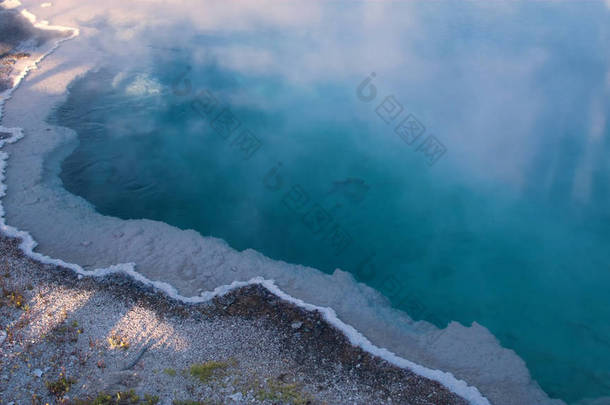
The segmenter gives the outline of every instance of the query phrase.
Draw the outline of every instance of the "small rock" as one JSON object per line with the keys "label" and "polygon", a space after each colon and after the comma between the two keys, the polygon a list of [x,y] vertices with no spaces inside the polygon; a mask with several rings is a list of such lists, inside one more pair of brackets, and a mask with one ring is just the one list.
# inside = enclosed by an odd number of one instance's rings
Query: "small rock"
{"label": "small rock", "polygon": [[242,393],[238,392],[234,394],[233,394],[227,397],[230,399],[237,402],[241,401],[243,398],[243,397]]}
{"label": "small rock", "polygon": [[43,371],[42,370],[37,368],[32,371],[32,374],[39,378],[43,375]]}
{"label": "small rock", "polygon": [[291,325],[292,329],[296,329],[295,330],[300,328],[303,324],[302,322],[296,321],[298,322],[293,322]]}

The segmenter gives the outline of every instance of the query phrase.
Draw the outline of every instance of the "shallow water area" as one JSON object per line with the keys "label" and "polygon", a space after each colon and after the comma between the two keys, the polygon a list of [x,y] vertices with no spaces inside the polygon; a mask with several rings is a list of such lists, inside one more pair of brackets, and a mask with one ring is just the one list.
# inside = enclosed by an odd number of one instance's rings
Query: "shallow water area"
{"label": "shallow water area", "polygon": [[[249,7],[239,10],[213,2],[193,15],[158,8],[168,18],[137,20],[101,13],[80,22],[89,45],[101,56],[96,68],[72,83],[67,99],[45,118],[62,129],[49,132],[42,144],[26,137],[8,151],[18,155],[35,146],[45,159],[36,174],[5,201],[8,222],[31,233],[40,244],[37,251],[91,268],[129,262],[150,278],[169,282],[185,295],[258,275],[275,279],[280,287],[304,300],[330,306],[372,340],[416,361],[451,371],[482,388],[497,385],[493,376],[473,377],[469,370],[492,358],[487,372],[498,368],[527,387],[521,363],[499,349],[483,329],[464,330],[452,323],[448,337],[464,334],[468,347],[481,346],[479,352],[451,354],[456,342],[443,341],[443,334],[390,309],[380,296],[357,280],[382,293],[394,307],[443,329],[451,320],[467,325],[477,322],[523,359],[535,379],[550,396],[569,402],[610,395],[609,301],[607,296],[610,228],[608,224],[608,103],[610,72],[607,58],[609,13],[603,2],[584,5],[468,4],[337,3],[279,7],[269,15]],[[507,393],[493,394],[498,403],[512,403]],[[138,13],[154,13],[144,6]]]}

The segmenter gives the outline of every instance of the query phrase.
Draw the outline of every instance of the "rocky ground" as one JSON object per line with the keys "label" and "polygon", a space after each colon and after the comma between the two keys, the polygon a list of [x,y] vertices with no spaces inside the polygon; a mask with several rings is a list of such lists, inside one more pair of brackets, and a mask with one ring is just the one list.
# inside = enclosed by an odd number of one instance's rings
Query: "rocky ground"
{"label": "rocky ground", "polygon": [[324,321],[318,313],[305,311],[281,300],[260,286],[246,287],[204,304],[184,304],[120,275],[103,278],[78,278],[72,271],[35,262],[22,254],[15,239],[0,237],[0,374],[0,404],[154,404],[227,404],[248,403],[271,404],[374,404],[389,403],[438,405],[467,403],[437,383],[398,368],[351,345],[341,333]]}
{"label": "rocky ground", "polygon": [[29,50],[38,48],[45,43],[50,40],[68,35],[68,33],[50,30],[44,30],[33,27],[31,23],[24,17],[16,11],[4,9],[0,5],[0,92],[7,90],[13,86],[13,77],[15,73],[15,66],[20,60],[29,58],[31,55]]}

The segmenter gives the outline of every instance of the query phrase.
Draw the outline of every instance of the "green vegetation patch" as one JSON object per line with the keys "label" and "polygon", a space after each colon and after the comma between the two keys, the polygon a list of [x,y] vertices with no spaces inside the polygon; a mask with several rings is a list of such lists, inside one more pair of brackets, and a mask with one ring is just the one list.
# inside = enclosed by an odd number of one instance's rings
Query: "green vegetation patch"
{"label": "green vegetation patch", "polygon": [[130,344],[127,338],[117,334],[113,334],[108,338],[108,342],[109,344],[111,349],[121,349],[125,350],[129,349],[130,345]]}
{"label": "green vegetation patch", "polygon": [[226,362],[210,361],[205,362],[197,364],[193,364],[190,368],[190,372],[191,376],[198,378],[201,382],[205,383],[209,381],[212,377],[216,375],[220,372],[226,369],[230,364]]}
{"label": "green vegetation patch", "polygon": [[163,370],[164,373],[172,377],[175,377],[177,373],[175,369],[171,368],[167,368]]}
{"label": "green vegetation patch", "polygon": [[277,403],[275,402],[287,403],[295,405],[305,405],[312,402],[312,397],[308,394],[301,391],[297,384],[289,384],[278,381],[274,379],[268,379],[265,389],[260,389],[256,392],[255,397],[257,400],[262,401],[268,400]]}
{"label": "green vegetation patch", "polygon": [[20,292],[16,291],[12,291],[2,287],[2,295],[4,299],[10,305],[18,309],[21,309],[25,311],[29,310],[29,306],[26,302],[24,296]]}
{"label": "green vegetation patch", "polygon": [[58,398],[62,398],[69,391],[71,387],[77,380],[71,378],[67,378],[64,376],[60,376],[59,380],[53,381],[47,381],[46,384],[49,392],[53,395]]}
{"label": "green vegetation patch", "polygon": [[77,400],[73,401],[71,405],[153,405],[158,404],[159,400],[158,396],[152,396],[148,394],[144,394],[144,398],[141,398],[132,390],[125,392],[118,392],[114,394],[100,393],[95,399]]}

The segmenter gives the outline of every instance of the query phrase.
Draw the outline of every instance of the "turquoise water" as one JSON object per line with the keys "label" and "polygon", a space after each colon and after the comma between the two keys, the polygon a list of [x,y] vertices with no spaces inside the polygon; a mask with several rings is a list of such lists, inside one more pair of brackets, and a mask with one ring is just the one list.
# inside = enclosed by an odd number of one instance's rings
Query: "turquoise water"
{"label": "turquoise water", "polygon": [[[129,45],[148,49],[147,56],[124,67],[119,60],[74,82],[68,99],[51,119],[78,132],[80,144],[61,166],[64,187],[91,202],[100,213],[128,219],[149,218],[224,239],[235,249],[255,249],[272,258],[311,266],[329,272],[339,267],[387,295],[395,306],[441,327],[451,320],[480,323],[521,356],[548,395],[569,401],[610,395],[610,208],[610,129],[606,123],[610,109],[609,14],[603,2],[583,5],[554,4],[481,6],[449,3],[431,5],[390,3],[372,11],[361,5],[349,16],[344,3],[327,4],[318,20],[291,28],[262,21],[249,31],[225,26],[213,30],[180,24],[180,41],[168,44],[168,33],[148,32]],[[394,129],[411,113],[418,123],[408,134]],[[401,106],[392,111],[385,99],[391,95]],[[355,24],[371,14],[377,17],[365,24]]]}

